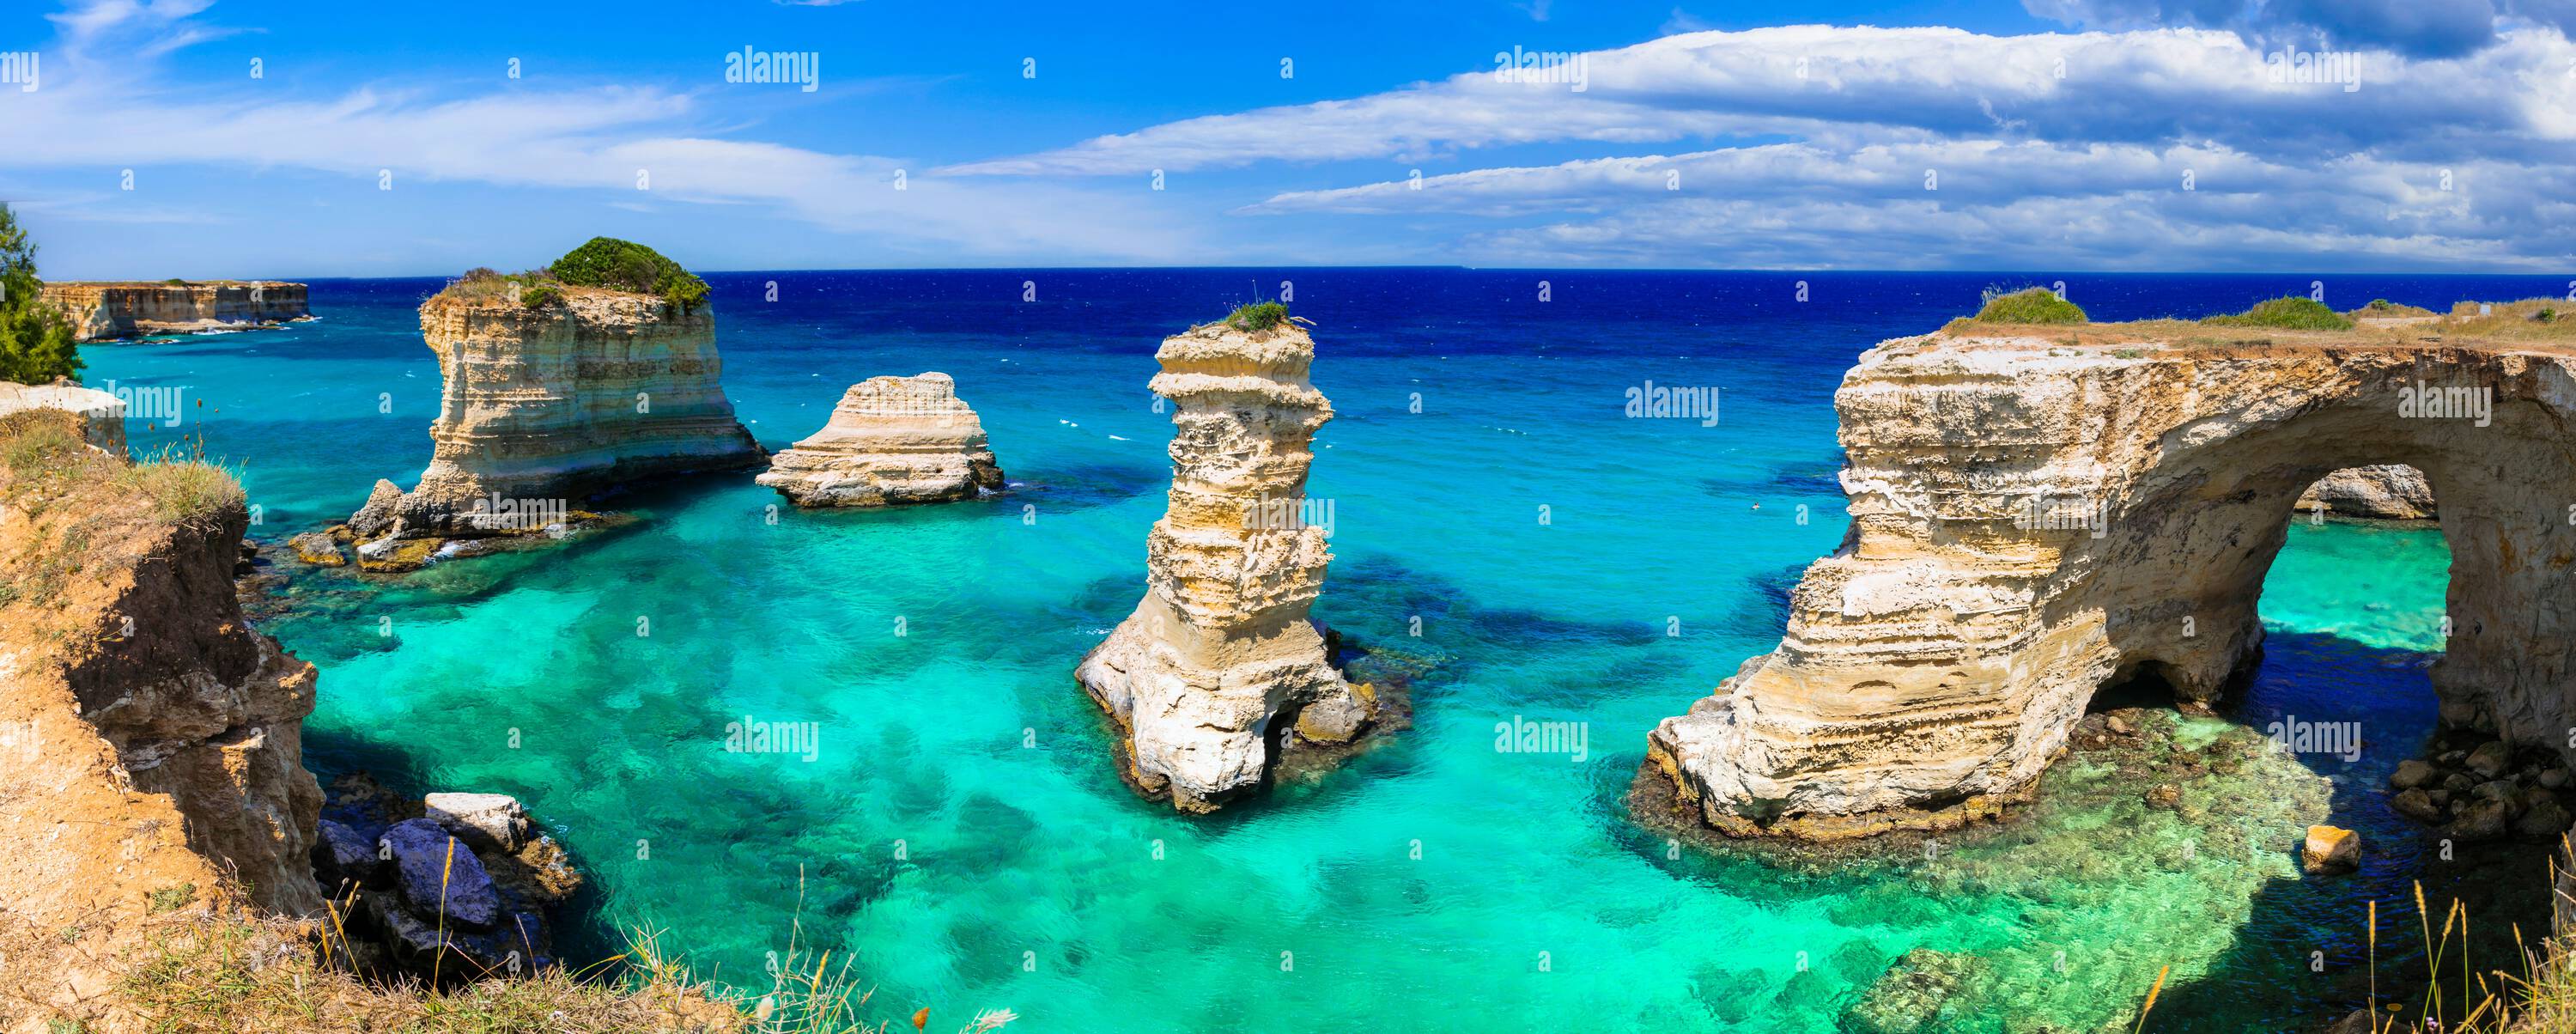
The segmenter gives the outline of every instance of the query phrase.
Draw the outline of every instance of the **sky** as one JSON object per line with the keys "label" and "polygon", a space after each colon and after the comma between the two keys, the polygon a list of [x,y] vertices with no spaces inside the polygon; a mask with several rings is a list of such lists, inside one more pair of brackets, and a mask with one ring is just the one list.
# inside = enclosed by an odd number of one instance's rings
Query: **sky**
{"label": "sky", "polygon": [[0,7],[0,193],[35,235],[48,279],[387,276],[540,266],[594,234],[642,240],[695,269],[1411,264],[1560,268],[2570,272],[2576,259],[2576,0],[2076,0],[1750,3],[1547,0],[1079,4],[1034,0],[717,0],[515,4],[213,0],[23,0]]}

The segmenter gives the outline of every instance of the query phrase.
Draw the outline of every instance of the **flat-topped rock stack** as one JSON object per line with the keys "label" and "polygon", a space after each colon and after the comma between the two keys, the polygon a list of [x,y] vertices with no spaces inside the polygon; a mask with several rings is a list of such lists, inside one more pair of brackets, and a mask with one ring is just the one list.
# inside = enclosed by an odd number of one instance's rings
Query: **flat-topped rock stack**
{"label": "flat-topped rock stack", "polygon": [[183,282],[51,282],[43,285],[41,299],[62,309],[73,326],[76,341],[87,342],[158,333],[186,333],[268,326],[310,318],[307,285],[291,281],[221,281]]}
{"label": "flat-topped rock stack", "polygon": [[1841,548],[1804,573],[1781,644],[1650,735],[1648,777],[1668,778],[1681,804],[1724,833],[1834,839],[1898,828],[1941,828],[1993,814],[2026,794],[2102,685],[2155,675],[2184,707],[2208,706],[2260,653],[2256,602],[2302,491],[2332,471],[2397,462],[2419,471],[2440,499],[2439,520],[2452,550],[2447,647],[2431,673],[2446,722],[2564,753],[2576,709],[2576,611],[2576,546],[2570,546],[2565,486],[2576,483],[2576,451],[2567,431],[2576,406],[2576,348],[2545,338],[2547,324],[2499,315],[2396,331],[2273,331],[2246,343],[2193,340],[2189,324],[1967,329],[1886,342],[1862,355],[1836,394],[1853,524]]}
{"label": "flat-topped rock stack", "polygon": [[579,508],[594,496],[621,484],[683,472],[743,469],[767,459],[722,392],[713,313],[703,302],[691,307],[660,295],[556,284],[533,305],[511,289],[448,290],[421,305],[423,339],[439,359],[443,382],[439,414],[431,425],[432,457],[415,487],[408,491],[382,481],[340,533],[357,544],[360,565],[374,571],[417,568],[447,542],[561,532],[569,523],[595,518]]}
{"label": "flat-topped rock stack", "polygon": [[1312,434],[1332,416],[1328,400],[1307,381],[1314,348],[1308,333],[1291,321],[1257,332],[1214,323],[1164,340],[1156,356],[1162,369],[1149,386],[1175,406],[1169,509],[1148,534],[1146,594],[1138,606],[1079,666],[1076,678],[1121,727],[1124,774],[1143,794],[1169,797],[1180,811],[1205,812],[1260,785],[1280,759],[1273,750],[1349,743],[1369,728],[1378,708],[1368,685],[1352,685],[1328,662],[1325,642],[1308,615],[1329,561],[1325,530],[1302,518]]}
{"label": "flat-topped rock stack", "polygon": [[772,457],[770,469],[755,479],[803,507],[870,507],[959,500],[1002,489],[1004,481],[977,414],[956,394],[953,380],[945,373],[929,372],[910,377],[881,376],[849,386],[823,429]]}

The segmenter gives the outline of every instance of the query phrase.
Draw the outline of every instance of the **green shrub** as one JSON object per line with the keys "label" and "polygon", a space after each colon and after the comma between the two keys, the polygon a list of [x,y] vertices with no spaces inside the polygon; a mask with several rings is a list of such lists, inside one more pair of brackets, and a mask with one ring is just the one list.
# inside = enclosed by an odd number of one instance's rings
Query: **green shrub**
{"label": "green shrub", "polygon": [[1990,288],[1983,295],[1984,304],[1975,319],[1980,322],[2014,324],[2078,324],[2090,322],[2083,309],[2046,288],[2031,287],[2007,293]]}
{"label": "green shrub", "polygon": [[1289,314],[1286,306],[1278,302],[1261,302],[1237,307],[1223,322],[1236,329],[1251,332],[1267,331],[1286,322]]}
{"label": "green shrub", "polygon": [[188,282],[181,278],[168,278],[162,283],[166,286],[187,286]]}
{"label": "green shrub", "polygon": [[541,282],[521,289],[519,299],[522,306],[531,309],[541,308],[560,303],[563,297],[560,287],[550,282]]}
{"label": "green shrub", "polygon": [[2233,326],[2256,326],[2288,329],[2343,330],[2353,327],[2353,321],[2321,303],[2306,297],[2286,296],[2260,302],[2241,313],[2209,317],[2199,321],[2206,325]]}
{"label": "green shrub", "polygon": [[564,284],[657,295],[684,314],[706,303],[709,289],[703,280],[647,246],[612,238],[596,237],[554,262],[547,271]]}
{"label": "green shrub", "polygon": [[34,262],[35,248],[7,205],[0,203],[0,380],[32,384],[48,383],[59,377],[76,377],[83,366],[77,352],[73,329],[57,307],[40,299],[41,285]]}

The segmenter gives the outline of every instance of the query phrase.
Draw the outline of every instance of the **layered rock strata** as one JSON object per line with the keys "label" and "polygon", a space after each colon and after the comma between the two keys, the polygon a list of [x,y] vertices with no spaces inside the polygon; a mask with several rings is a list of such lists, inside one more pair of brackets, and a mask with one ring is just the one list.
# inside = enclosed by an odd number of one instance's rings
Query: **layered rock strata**
{"label": "layered rock strata", "polygon": [[2332,471],[2396,460],[2424,472],[2453,552],[2447,650],[2431,670],[2447,718],[2519,744],[2563,745],[2575,718],[2576,614],[2555,602],[2576,598],[2576,544],[2567,537],[2564,486],[2576,482],[2576,456],[2565,430],[2576,396],[2570,357],[2554,347],[2471,344],[2426,347],[2406,339],[2282,334],[2268,347],[2062,347],[2038,337],[1944,335],[1893,340],[1863,354],[1836,394],[1853,523],[1840,550],[1810,566],[1796,589],[1783,641],[1649,737],[1650,759],[1712,826],[1729,833],[1841,838],[1901,827],[1940,828],[1989,814],[2026,793],[2101,685],[2145,674],[2160,677],[2186,706],[2209,704],[2260,649],[2255,603],[2301,491]]}
{"label": "layered rock strata", "polygon": [[1173,476],[1167,513],[1148,533],[1147,592],[1136,610],[1081,662],[1076,678],[1121,727],[1124,773],[1142,793],[1169,797],[1180,811],[1205,812],[1261,784],[1283,752],[1307,744],[1347,744],[1369,728],[1378,707],[1368,686],[1348,683],[1328,661],[1325,642],[1308,615],[1329,562],[1326,533],[1303,494],[1313,433],[1332,416],[1328,400],[1307,381],[1314,346],[1306,331],[1292,323],[1257,333],[1210,324],[1164,340],[1156,356],[1162,368],[1149,387],[1174,405]]}
{"label": "layered rock strata", "polygon": [[2403,464],[2386,464],[2335,471],[2308,488],[2296,505],[2302,513],[2374,520],[2413,521],[2431,520],[2438,514],[2432,490],[2422,472]]}
{"label": "layered rock strata", "polygon": [[525,307],[514,298],[442,293],[420,307],[424,339],[439,359],[443,381],[440,412],[431,426],[432,458],[416,486],[406,493],[383,481],[345,528],[362,566],[378,570],[417,568],[449,540],[558,533],[592,515],[576,508],[590,497],[621,484],[676,473],[746,468],[767,459],[722,392],[713,316],[705,307],[685,312],[657,296],[566,286],[559,300]]}
{"label": "layered rock strata", "polygon": [[267,326],[311,318],[306,284],[276,281],[207,281],[182,283],[117,282],[57,282],[44,284],[41,299],[60,308],[74,326],[76,339],[83,342],[114,339],[156,333],[185,333]]}
{"label": "layered rock strata", "polygon": [[1004,481],[977,414],[956,395],[953,380],[944,373],[929,372],[910,377],[880,376],[850,386],[822,430],[772,457],[770,469],[755,479],[802,507],[866,507],[959,500],[1002,489]]}

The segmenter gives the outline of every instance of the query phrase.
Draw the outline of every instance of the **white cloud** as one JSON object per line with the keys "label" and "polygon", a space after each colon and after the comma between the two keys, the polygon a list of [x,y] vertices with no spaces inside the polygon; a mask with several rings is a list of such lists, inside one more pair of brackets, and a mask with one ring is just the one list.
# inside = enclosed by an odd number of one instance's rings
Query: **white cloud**
{"label": "white cloud", "polygon": [[2275,80],[2265,55],[2232,32],[2190,28],[1994,36],[1941,28],[1797,27],[1685,34],[1591,55],[1587,90],[1535,87],[1476,72],[1355,99],[1185,120],[953,170],[976,175],[1109,175],[1136,171],[1360,160],[1462,163],[1480,148],[1542,144],[1577,150],[1704,140],[1727,147],[1455,171],[1421,178],[1278,192],[1237,212],[1397,219],[1408,231],[1449,235],[1441,261],[1917,267],[2033,262],[2105,268],[2238,268],[2274,260],[2342,265],[2560,268],[2569,262],[2571,168],[2576,165],[2576,47],[2556,30],[2518,25],[2470,57],[2417,58],[2379,51],[2361,57],[2356,85]]}
{"label": "white cloud", "polygon": [[[946,256],[1081,255],[1116,261],[1162,261],[1186,248],[1189,235],[1168,210],[1135,199],[1136,193],[1078,186],[957,181],[894,157],[827,153],[771,143],[699,136],[701,97],[655,89],[520,90],[449,100],[398,90],[362,89],[323,99],[269,99],[257,90],[212,97],[197,89],[156,89],[139,69],[76,66],[27,94],[12,93],[0,125],[0,150],[13,174],[45,169],[147,169],[150,176],[195,166],[283,167],[369,178],[388,171],[395,183],[466,181],[507,186],[598,190],[611,202],[643,199],[769,206],[828,231],[863,235],[895,249]],[[112,41],[140,53],[165,51],[210,31],[189,22],[210,0],[97,0],[55,17],[65,50],[78,51]]]}

